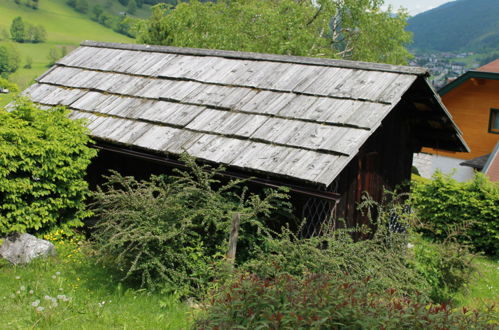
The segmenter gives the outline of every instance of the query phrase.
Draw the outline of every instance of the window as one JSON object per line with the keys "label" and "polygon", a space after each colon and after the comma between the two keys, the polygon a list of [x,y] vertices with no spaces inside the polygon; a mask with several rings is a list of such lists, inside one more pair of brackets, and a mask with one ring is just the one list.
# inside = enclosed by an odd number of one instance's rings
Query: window
{"label": "window", "polygon": [[494,133],[499,134],[499,109],[491,109],[490,113],[489,130],[490,133]]}

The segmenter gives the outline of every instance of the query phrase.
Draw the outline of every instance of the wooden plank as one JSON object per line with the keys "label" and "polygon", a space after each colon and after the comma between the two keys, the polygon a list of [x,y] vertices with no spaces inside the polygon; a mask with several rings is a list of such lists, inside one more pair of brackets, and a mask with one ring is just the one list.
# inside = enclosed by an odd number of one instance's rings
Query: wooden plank
{"label": "wooden plank", "polygon": [[192,146],[197,140],[203,136],[203,134],[184,130],[180,130],[168,141],[162,147],[163,151],[169,152],[177,155],[184,152]]}
{"label": "wooden plank", "polygon": [[354,156],[350,156],[348,157],[344,156],[340,156],[335,158],[329,163],[324,166],[320,174],[319,174],[312,180],[315,182],[321,183],[327,186],[331,184],[345,168],[350,162]]}
{"label": "wooden plank", "polygon": [[[270,62],[265,62],[268,64],[260,70],[257,74],[251,77],[251,80],[245,83],[245,85],[249,85],[256,88],[271,89],[275,89],[274,85],[275,87],[276,82],[286,79],[285,73],[287,72],[292,65],[286,63]],[[290,91],[289,89],[285,91]]]}
{"label": "wooden plank", "polygon": [[279,105],[285,102],[283,97],[281,93],[266,91],[261,91],[253,97],[245,104],[238,104],[238,108],[243,111],[256,113],[263,114],[274,114],[278,112],[281,108],[278,106],[268,106],[276,103],[272,102],[278,101]]}
{"label": "wooden plank", "polygon": [[156,62],[153,63],[147,67],[142,68],[140,72],[140,74],[141,74],[152,77],[158,77],[161,72],[169,65],[174,58],[176,58],[176,55],[172,54],[165,54],[157,53],[159,54],[154,54],[158,57],[157,58]]}
{"label": "wooden plank", "polygon": [[222,99],[219,103],[219,106],[222,107],[230,109],[236,109],[237,106],[240,102],[248,97],[250,98],[254,96],[256,93],[255,91],[249,88],[232,88],[226,95],[226,97]]}
{"label": "wooden plank", "polygon": [[236,255],[238,237],[240,222],[240,215],[239,213],[235,213],[232,218],[231,225],[231,227],[229,237],[228,251],[227,253],[226,258],[229,263],[233,265],[235,261]]}
{"label": "wooden plank", "polygon": [[68,89],[51,86],[52,91],[41,100],[38,102],[50,105],[61,105],[68,106],[73,102],[81,97],[84,93],[84,91],[76,89]]}
{"label": "wooden plank", "polygon": [[250,115],[210,109],[206,109],[187,126],[187,128],[203,132],[212,132],[221,134],[227,136],[231,136],[250,137],[256,129],[266,121],[268,117],[255,115]]}
{"label": "wooden plank", "polygon": [[283,144],[290,139],[290,136],[294,135],[303,124],[303,122],[277,118],[269,118],[253,135],[252,133],[251,139],[256,139],[266,141],[272,143],[276,143]]}
{"label": "wooden plank", "polygon": [[279,77],[279,79],[275,79],[272,84],[269,85],[269,88],[275,90],[289,91],[293,91],[296,86],[303,80],[307,73],[310,73],[310,66],[303,65],[297,64],[284,64],[286,69]]}
{"label": "wooden plank", "polygon": [[214,106],[218,107],[223,101],[235,88],[231,87],[212,85],[198,85],[199,87],[189,94],[185,96],[182,100],[182,102],[193,103]]}
{"label": "wooden plank", "polygon": [[[100,108],[103,102],[111,99],[111,96],[102,94],[97,92],[88,92],[70,106],[73,108],[83,110],[101,112]],[[116,99],[116,96],[112,97]]]}
{"label": "wooden plank", "polygon": [[398,103],[398,102],[406,91],[410,88],[417,78],[416,76],[402,75],[397,75],[397,77],[392,84],[383,90],[381,92],[378,96],[378,100],[384,102],[388,102],[394,104]]}
{"label": "wooden plank", "polygon": [[127,44],[113,43],[90,41],[86,41],[80,44],[83,46],[101,48],[107,48],[139,51],[169,53],[182,55],[205,56],[212,56],[224,58],[252,60],[281,62],[286,63],[294,63],[321,66],[328,66],[346,68],[392,72],[421,75],[427,75],[427,70],[419,67],[399,66],[395,65],[363,62],[342,60],[335,60],[323,58],[314,58],[297,56],[279,55],[231,51],[188,48],[184,48],[163,46],[157,46],[133,44]]}
{"label": "wooden plank", "polygon": [[144,148],[152,150],[164,151],[166,147],[175,136],[180,133],[180,129],[164,126],[160,126],[150,125],[150,128],[134,141],[134,145]]}
{"label": "wooden plank", "polygon": [[310,112],[312,105],[320,99],[314,96],[298,95],[293,98],[286,104],[282,107],[278,113],[281,116],[292,118],[304,118],[305,113],[308,117],[309,110]]}
{"label": "wooden plank", "polygon": [[174,81],[155,79],[146,79],[146,81],[143,88],[139,90],[135,91],[134,96],[142,97],[159,99],[161,97],[165,97],[168,95],[168,91],[176,85]]}
{"label": "wooden plank", "polygon": [[68,54],[61,59],[60,59],[56,62],[57,64],[66,65],[72,65],[81,57],[86,57],[86,55],[90,52],[94,51],[97,49],[90,47],[79,47]]}

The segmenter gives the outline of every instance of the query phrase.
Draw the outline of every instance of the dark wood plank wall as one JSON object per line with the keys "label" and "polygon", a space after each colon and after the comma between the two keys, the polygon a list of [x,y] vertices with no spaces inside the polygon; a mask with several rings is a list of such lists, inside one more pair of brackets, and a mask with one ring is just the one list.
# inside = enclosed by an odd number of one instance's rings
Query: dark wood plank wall
{"label": "dark wood plank wall", "polygon": [[361,200],[362,193],[366,191],[376,200],[381,200],[384,189],[393,190],[402,183],[410,180],[413,152],[415,148],[411,133],[410,116],[406,116],[409,108],[402,102],[383,122],[376,132],[370,138],[357,155],[343,171],[339,178],[338,193],[342,195],[337,210],[337,219],[344,218],[348,227],[364,224],[368,221],[356,207]]}

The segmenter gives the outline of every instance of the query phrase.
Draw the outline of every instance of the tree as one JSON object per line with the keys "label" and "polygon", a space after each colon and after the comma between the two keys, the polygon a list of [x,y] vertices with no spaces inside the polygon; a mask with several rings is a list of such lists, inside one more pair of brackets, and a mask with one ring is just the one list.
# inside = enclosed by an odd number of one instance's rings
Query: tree
{"label": "tree", "polygon": [[137,8],[137,4],[135,0],[129,0],[127,8],[127,13],[132,14],[134,14],[136,12]]}
{"label": "tree", "polygon": [[85,210],[84,201],[89,192],[88,185],[84,179],[87,167],[92,157],[96,156],[96,151],[89,146],[90,140],[86,129],[79,120],[75,121],[67,117],[68,111],[62,107],[57,107],[47,110],[42,110],[27,100],[22,99],[15,104],[10,112],[0,110],[0,158],[2,166],[0,166],[0,235],[2,236],[11,232],[31,232],[49,230],[57,226],[67,230],[82,225],[82,220],[91,214]]}
{"label": "tree", "polygon": [[153,7],[153,15],[141,25],[139,36],[139,42],[154,44],[188,47],[210,48],[320,57],[339,58],[400,64],[405,63],[410,56],[404,45],[411,40],[410,34],[404,31],[407,15],[406,11],[399,11],[396,16],[388,11],[381,11],[384,0],[221,0],[215,3],[193,0],[178,4],[175,8],[165,4],[160,4]]}
{"label": "tree", "polygon": [[25,30],[25,26],[23,21],[21,17],[17,16],[12,22],[10,28],[11,38],[17,42],[24,42],[26,33]]}
{"label": "tree", "polygon": [[91,19],[95,21],[99,21],[99,17],[100,17],[104,10],[103,9],[100,5],[95,5],[92,10]]}
{"label": "tree", "polygon": [[58,47],[53,47],[49,49],[49,53],[47,57],[49,61],[49,66],[50,66],[54,65],[57,61],[57,60],[61,58],[61,55]]}
{"label": "tree", "polygon": [[83,13],[87,13],[88,9],[88,4],[87,0],[76,0],[75,9],[79,12]]}
{"label": "tree", "polygon": [[42,25],[37,25],[34,30],[33,39],[32,37],[32,42],[37,43],[45,42],[47,38],[47,33],[45,29]]}
{"label": "tree", "polygon": [[30,56],[27,56],[26,59],[26,64],[24,66],[25,69],[30,69],[32,68],[33,60]]}
{"label": "tree", "polygon": [[20,63],[19,56],[17,50],[14,46],[6,44],[7,45],[0,45],[0,77],[7,77],[11,73],[15,72],[18,68]]}

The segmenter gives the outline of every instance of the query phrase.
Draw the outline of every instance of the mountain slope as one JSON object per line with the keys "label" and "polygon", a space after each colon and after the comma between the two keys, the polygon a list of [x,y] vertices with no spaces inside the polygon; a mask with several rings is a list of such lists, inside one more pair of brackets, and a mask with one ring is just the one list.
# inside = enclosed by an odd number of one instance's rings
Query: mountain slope
{"label": "mountain slope", "polygon": [[499,0],[457,0],[420,14],[415,16],[409,20],[407,30],[413,32],[414,36],[414,42],[412,47],[421,50],[453,51],[466,50],[472,50],[477,51],[485,49],[499,49]]}
{"label": "mountain slope", "polygon": [[[16,43],[5,40],[0,42],[0,44],[11,43],[16,47],[20,55],[21,61],[21,68],[11,76],[12,80],[24,88],[35,78],[45,71],[49,62],[48,56],[51,48],[64,46],[69,50],[79,45],[80,42],[87,39],[92,40],[116,42],[133,42],[133,40],[123,35],[119,34],[92,21],[87,16],[78,13],[65,4],[65,0],[44,0],[40,1],[40,9],[34,10],[23,5],[18,5],[12,0],[0,0],[0,28],[10,31],[10,24],[15,17],[20,16],[26,21],[36,25],[40,24],[45,27],[47,34],[47,42],[37,44],[27,43]],[[33,63],[31,70],[22,68],[26,62],[26,57],[32,57]]]}

